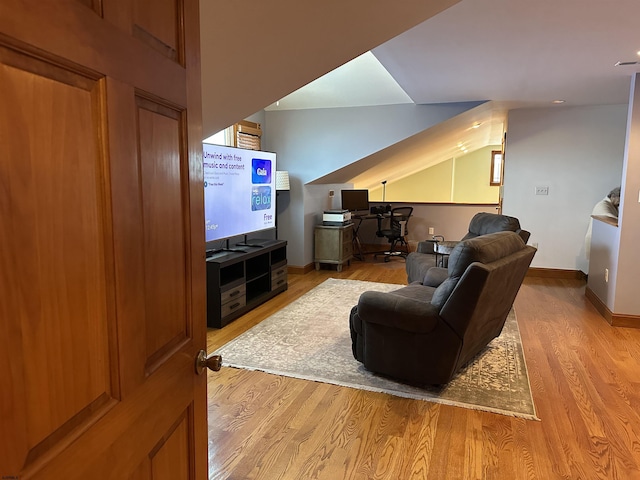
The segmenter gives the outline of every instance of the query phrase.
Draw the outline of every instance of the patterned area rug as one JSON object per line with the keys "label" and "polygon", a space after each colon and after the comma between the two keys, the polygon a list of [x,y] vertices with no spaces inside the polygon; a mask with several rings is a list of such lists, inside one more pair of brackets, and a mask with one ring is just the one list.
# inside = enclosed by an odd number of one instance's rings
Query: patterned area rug
{"label": "patterned area rug", "polygon": [[512,310],[501,335],[497,338],[446,386],[421,388],[402,384],[369,372],[353,358],[349,330],[349,311],[357,302],[361,293],[367,290],[390,291],[400,288],[400,285],[337,279],[329,279],[216,351],[223,357],[223,365],[327,383],[450,405],[537,420],[533,401],[516,316]]}

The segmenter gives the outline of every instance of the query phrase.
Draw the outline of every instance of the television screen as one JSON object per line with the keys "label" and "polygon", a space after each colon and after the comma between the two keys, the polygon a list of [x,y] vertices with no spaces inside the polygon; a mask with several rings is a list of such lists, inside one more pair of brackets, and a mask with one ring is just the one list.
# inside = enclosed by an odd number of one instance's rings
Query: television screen
{"label": "television screen", "polygon": [[342,209],[352,211],[369,211],[369,205],[368,190],[364,189],[360,190],[354,189],[349,190],[341,190],[341,199]]}
{"label": "television screen", "polygon": [[223,239],[267,229],[275,228],[275,190],[276,154],[271,152],[257,151],[203,143],[204,191],[205,237],[206,242]]}

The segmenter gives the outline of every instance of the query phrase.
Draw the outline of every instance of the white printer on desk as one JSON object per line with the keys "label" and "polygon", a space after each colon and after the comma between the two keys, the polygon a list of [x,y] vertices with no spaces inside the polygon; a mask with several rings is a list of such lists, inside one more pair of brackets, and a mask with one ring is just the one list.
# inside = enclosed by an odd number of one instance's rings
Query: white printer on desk
{"label": "white printer on desk", "polygon": [[323,225],[328,226],[343,226],[351,224],[351,212],[347,210],[325,210],[323,214]]}

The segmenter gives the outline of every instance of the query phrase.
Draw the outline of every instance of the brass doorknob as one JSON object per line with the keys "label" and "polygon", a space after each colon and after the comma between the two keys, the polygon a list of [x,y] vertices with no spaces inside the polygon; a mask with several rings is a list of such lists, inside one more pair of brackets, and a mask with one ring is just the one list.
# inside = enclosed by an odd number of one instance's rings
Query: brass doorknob
{"label": "brass doorknob", "polygon": [[207,368],[213,371],[219,371],[222,365],[222,359],[221,355],[212,355],[207,357],[205,350],[200,350],[197,355],[195,365],[196,373],[200,374]]}

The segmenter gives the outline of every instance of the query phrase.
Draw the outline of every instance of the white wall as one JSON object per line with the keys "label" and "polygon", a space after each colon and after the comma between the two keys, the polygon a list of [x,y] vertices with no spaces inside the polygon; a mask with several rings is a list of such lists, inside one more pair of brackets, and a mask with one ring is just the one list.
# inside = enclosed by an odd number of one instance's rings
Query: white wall
{"label": "white wall", "polygon": [[477,104],[416,105],[412,104],[366,107],[277,111],[266,111],[263,126],[265,132],[262,149],[277,152],[277,169],[289,171],[291,186],[289,201],[285,210],[278,209],[278,237],[288,241],[288,261],[291,266],[302,267],[313,263],[313,229],[316,216],[324,211],[328,196],[328,189],[334,189],[338,195],[341,188],[352,188],[351,184],[319,185],[306,185],[306,183],[398,142],[460,113]]}
{"label": "white wall", "polygon": [[[303,185],[299,178],[290,177],[291,187],[290,192],[280,192],[278,203],[278,238],[288,241],[287,250],[288,262],[289,266],[303,267],[313,262],[314,250],[314,228],[316,224],[322,223],[322,215],[325,209],[340,208],[340,189],[345,188],[352,188],[352,184],[310,185]],[[329,190],[334,190],[334,198],[329,197]]]}
{"label": "white wall", "polygon": [[410,104],[379,106],[276,111],[267,111],[265,117],[268,131],[266,148],[277,152],[279,165],[285,166],[305,183],[309,182],[407,138],[432,126],[442,122],[477,105],[477,102],[470,104],[419,105]]}
{"label": "white wall", "polygon": [[[523,228],[531,232],[529,243],[538,243],[539,250],[532,263],[533,267],[589,271],[584,249],[584,238],[593,206],[613,188],[621,184],[627,117],[627,105],[606,105],[578,107],[557,107],[515,110],[510,112],[505,160],[505,179],[503,213],[519,218]],[[358,159],[378,149],[414,134],[418,128],[427,128],[443,111],[396,106],[346,109],[330,109],[281,112],[267,112],[264,125],[266,131],[264,149],[278,152],[278,169],[289,170],[292,184],[284,210],[279,209],[279,238],[289,240],[289,265],[302,267],[313,262],[313,228],[319,214],[326,207],[329,188],[339,192],[343,185],[305,185],[305,183]],[[436,208],[428,212],[416,211],[411,237],[414,241],[421,238],[430,218],[440,218]],[[535,196],[535,186],[549,186],[549,196]],[[468,222],[466,211],[459,217],[450,221],[458,226]],[[456,237],[458,232],[450,231],[446,238]],[[416,220],[418,213],[426,215],[423,220]]]}
{"label": "white wall", "polygon": [[[638,249],[640,242],[640,74],[636,74],[632,81],[631,86],[626,135],[626,144],[624,156],[618,226],[614,226],[594,220],[588,282],[588,288],[605,304],[609,311],[616,315],[625,315],[636,316],[640,315],[640,297],[637,293],[640,264]],[[608,269],[608,279],[605,273]]]}
{"label": "white wall", "polygon": [[640,244],[640,74],[636,73],[631,84],[630,100],[627,127],[626,146],[623,173],[622,195],[619,216],[620,238],[617,271],[615,281],[615,302],[612,311],[618,314],[640,315],[640,295],[638,295],[638,278],[640,278],[640,256],[637,251]]}
{"label": "white wall", "polygon": [[[588,271],[588,261],[585,255],[584,240],[593,206],[613,188],[621,185],[627,115],[627,105],[604,105],[606,106],[557,107],[513,110],[509,112],[505,158],[503,214],[518,217],[523,228],[531,232],[529,243],[538,243],[539,250],[532,263],[534,267]],[[545,196],[535,195],[535,186],[549,186],[549,194]]]}
{"label": "white wall", "polygon": [[[618,273],[620,228],[597,220],[593,220],[593,227],[588,277],[588,285],[591,290],[607,307],[610,311],[615,312],[615,304],[616,288]],[[605,278],[605,269],[608,270],[608,278]]]}

